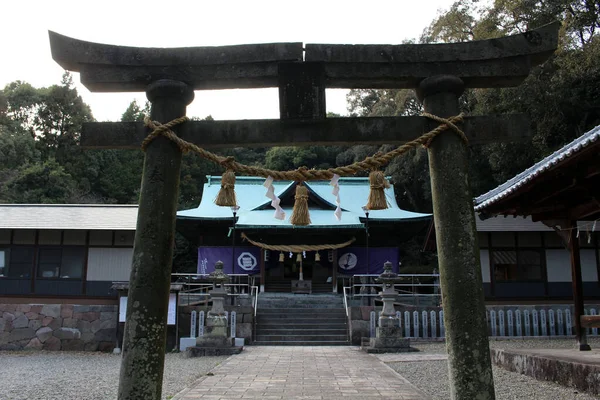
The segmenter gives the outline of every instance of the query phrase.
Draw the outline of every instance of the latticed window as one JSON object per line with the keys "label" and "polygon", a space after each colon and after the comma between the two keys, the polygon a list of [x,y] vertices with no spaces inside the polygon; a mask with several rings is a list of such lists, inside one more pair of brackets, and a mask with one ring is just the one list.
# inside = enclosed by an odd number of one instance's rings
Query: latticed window
{"label": "latticed window", "polygon": [[82,277],[85,258],[85,248],[81,247],[57,247],[53,248],[39,248],[37,274],[38,278],[52,278],[79,279]]}
{"label": "latticed window", "polygon": [[532,249],[499,250],[493,249],[493,262],[494,276],[497,281],[539,281],[543,280],[542,250]]}

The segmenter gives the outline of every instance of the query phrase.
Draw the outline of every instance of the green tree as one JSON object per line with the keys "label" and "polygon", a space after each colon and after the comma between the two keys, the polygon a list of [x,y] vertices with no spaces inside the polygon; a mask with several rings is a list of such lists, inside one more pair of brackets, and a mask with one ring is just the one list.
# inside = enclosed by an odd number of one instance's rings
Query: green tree
{"label": "green tree", "polygon": [[77,189],[76,184],[72,177],[53,158],[41,163],[40,162],[22,167],[18,174],[10,181],[6,185],[7,190],[4,192],[5,200],[12,203],[78,203],[81,196]]}

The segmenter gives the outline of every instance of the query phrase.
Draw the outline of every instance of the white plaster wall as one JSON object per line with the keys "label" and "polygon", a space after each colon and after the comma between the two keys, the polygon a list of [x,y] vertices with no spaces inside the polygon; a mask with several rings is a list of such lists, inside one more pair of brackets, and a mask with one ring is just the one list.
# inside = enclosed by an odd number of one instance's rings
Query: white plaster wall
{"label": "white plaster wall", "polygon": [[133,252],[133,248],[89,248],[88,259],[87,280],[94,281],[129,281]]}
{"label": "white plaster wall", "polygon": [[481,266],[482,278],[483,282],[487,283],[491,282],[490,275],[490,267],[489,250],[480,250],[480,258]]}
{"label": "white plaster wall", "polygon": [[[548,282],[571,282],[571,272],[570,255],[569,251],[560,249],[548,249],[546,252],[546,257]],[[581,249],[580,253],[582,273],[582,281],[587,282],[593,282],[598,281],[598,275],[595,250],[591,249]]]}
{"label": "white plaster wall", "polygon": [[587,282],[598,282],[598,271],[597,267],[595,250],[591,249],[581,249],[580,254],[581,259],[582,277],[582,281]]}
{"label": "white plaster wall", "polygon": [[548,282],[571,282],[571,276],[570,255],[569,251],[562,249],[546,249],[546,261]]}

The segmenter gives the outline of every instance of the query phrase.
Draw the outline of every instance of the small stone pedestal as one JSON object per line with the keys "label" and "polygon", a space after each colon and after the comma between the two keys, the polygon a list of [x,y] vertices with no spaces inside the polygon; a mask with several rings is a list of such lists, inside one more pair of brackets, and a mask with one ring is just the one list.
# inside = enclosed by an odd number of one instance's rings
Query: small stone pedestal
{"label": "small stone pedestal", "polygon": [[379,325],[376,329],[376,337],[372,338],[363,338],[361,348],[368,353],[387,353],[410,352],[419,351],[417,349],[410,347],[410,340],[403,337],[403,329],[399,326],[400,322],[396,314],[393,303],[397,294],[393,286],[394,283],[399,280],[396,274],[392,272],[392,265],[389,261],[384,264],[384,272],[375,281],[383,284],[383,290],[379,293],[383,302],[383,308],[379,318]]}
{"label": "small stone pedestal", "polygon": [[229,337],[227,328],[228,324],[227,317],[224,308],[224,304],[227,294],[224,286],[224,282],[230,279],[223,271],[223,263],[219,260],[215,266],[215,271],[209,275],[209,280],[213,281],[213,289],[210,294],[212,302],[212,308],[208,313],[206,319],[206,325],[204,335],[196,338],[196,346],[188,347],[185,352],[188,357],[211,356],[239,354],[244,348],[240,346],[235,346],[234,338]]}

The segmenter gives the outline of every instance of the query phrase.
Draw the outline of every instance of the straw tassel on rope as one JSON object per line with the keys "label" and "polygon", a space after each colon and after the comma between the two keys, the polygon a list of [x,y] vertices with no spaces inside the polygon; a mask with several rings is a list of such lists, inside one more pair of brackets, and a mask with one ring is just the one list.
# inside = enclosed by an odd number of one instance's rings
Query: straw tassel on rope
{"label": "straw tassel on rope", "polygon": [[370,191],[368,201],[366,207],[370,210],[383,210],[388,208],[388,206],[384,190],[390,187],[389,182],[385,178],[383,171],[373,171],[369,173]]}
{"label": "straw tassel on rope", "polygon": [[308,189],[300,183],[296,186],[295,201],[290,221],[292,225],[302,226],[306,226],[311,223],[308,206]]}
{"label": "straw tassel on rope", "polygon": [[222,174],[221,184],[221,188],[215,200],[215,204],[219,206],[227,206],[232,207],[237,205],[237,201],[235,191],[234,189],[235,185],[235,175],[234,170],[228,169]]}

